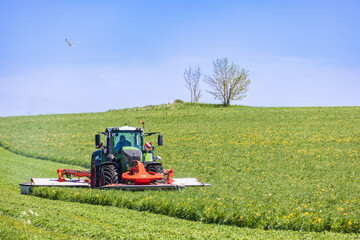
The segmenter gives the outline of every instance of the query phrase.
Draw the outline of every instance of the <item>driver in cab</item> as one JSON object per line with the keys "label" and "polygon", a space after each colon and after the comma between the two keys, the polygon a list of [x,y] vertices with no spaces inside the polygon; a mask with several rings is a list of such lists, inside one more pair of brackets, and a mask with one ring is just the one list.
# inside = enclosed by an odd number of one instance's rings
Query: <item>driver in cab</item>
{"label": "driver in cab", "polygon": [[120,150],[117,151],[120,152],[123,146],[131,146],[131,143],[128,141],[126,139],[124,135],[121,135],[120,137],[120,141],[117,143],[116,148]]}

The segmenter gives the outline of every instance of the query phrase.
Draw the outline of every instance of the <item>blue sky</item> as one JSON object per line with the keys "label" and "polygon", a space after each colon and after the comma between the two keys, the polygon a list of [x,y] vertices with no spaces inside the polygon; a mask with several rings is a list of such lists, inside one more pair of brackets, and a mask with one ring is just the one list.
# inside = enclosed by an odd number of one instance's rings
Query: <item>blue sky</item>
{"label": "blue sky", "polygon": [[[218,58],[228,57],[233,62],[248,70],[252,81],[245,100],[232,103],[254,106],[360,106],[360,98],[360,6],[360,1],[193,1],[160,0],[128,1],[15,1],[0,0],[0,27],[1,31],[0,46],[0,116],[59,113],[94,112],[148,105],[170,103],[177,99],[190,101],[190,94],[186,88],[183,77],[184,69],[198,64],[204,74],[212,74],[212,61]],[[206,90],[208,86],[201,82],[202,96],[199,102],[218,103]],[[76,46],[67,47],[66,38]]]}

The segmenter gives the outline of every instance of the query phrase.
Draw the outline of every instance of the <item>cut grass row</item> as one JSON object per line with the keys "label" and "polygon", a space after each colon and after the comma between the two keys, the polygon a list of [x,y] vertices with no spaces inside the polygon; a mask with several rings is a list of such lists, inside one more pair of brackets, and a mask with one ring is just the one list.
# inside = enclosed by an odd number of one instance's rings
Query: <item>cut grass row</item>
{"label": "cut grass row", "polygon": [[[50,200],[31,196],[21,195],[18,186],[19,182],[28,181],[28,177],[25,173],[30,172],[36,176],[49,177],[55,177],[54,169],[59,168],[77,167],[42,160],[27,158],[15,155],[5,150],[0,148],[0,163],[3,169],[0,173],[0,239],[250,239],[329,239],[354,239],[356,234],[318,233],[283,231],[266,231],[258,229],[240,228],[233,226],[227,226],[215,224],[204,224],[192,221],[188,221],[150,213],[146,211],[140,212],[123,208],[108,206],[94,205],[95,201],[90,204]],[[101,191],[87,190],[85,192],[97,194]],[[123,192],[112,191],[113,194],[123,195]],[[61,190],[72,190],[56,188],[56,191]]]}
{"label": "cut grass row", "polygon": [[[94,114],[57,115],[7,118],[0,118],[1,136],[1,144],[12,151],[30,156],[46,158],[56,161],[81,164],[88,167],[94,143],[94,134],[110,126],[118,126],[129,123],[134,126],[139,126],[142,119],[146,121],[146,131],[160,131],[164,134],[165,146],[157,149],[167,168],[175,168],[175,177],[195,177],[213,184],[212,188],[200,189],[187,189],[184,193],[176,194],[176,198],[168,193],[155,193],[149,200],[149,193],[128,193],[116,196],[106,192],[100,193],[104,199],[109,195],[110,205],[122,205],[124,201],[134,202],[135,209],[146,209],[157,213],[165,209],[162,213],[193,220],[269,229],[285,229],[317,231],[359,232],[360,220],[360,161],[358,149],[360,142],[360,121],[357,117],[360,113],[360,107],[328,108],[257,108],[236,106],[225,108],[209,105],[174,105],[123,110]],[[77,192],[63,192],[56,197],[66,199]],[[37,194],[47,196],[52,194],[41,189]],[[72,201],[84,201],[72,197]]]}
{"label": "cut grass row", "polygon": [[94,190],[81,189],[51,188],[38,188],[34,190],[33,195],[50,199],[84,203],[106,206],[112,206],[150,212],[184,219],[206,223],[212,223],[242,227],[260,228],[266,230],[284,230],[315,231],[319,232],[323,231],[344,232],[358,232],[358,222],[352,220],[353,218],[346,219],[334,217],[328,213],[318,214],[316,210],[307,210],[283,215],[284,209],[278,209],[264,210],[255,204],[250,212],[242,203],[237,206],[231,206],[232,202],[220,199],[209,205],[204,199],[207,199],[207,192],[199,194],[198,190],[188,189],[183,193],[175,192],[168,192],[156,193],[150,192],[140,193],[136,193]]}

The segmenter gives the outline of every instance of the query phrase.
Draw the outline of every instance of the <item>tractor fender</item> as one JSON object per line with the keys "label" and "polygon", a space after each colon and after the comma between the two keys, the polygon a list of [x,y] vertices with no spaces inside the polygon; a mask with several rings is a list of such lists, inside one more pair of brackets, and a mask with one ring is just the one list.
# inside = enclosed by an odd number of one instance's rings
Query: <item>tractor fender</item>
{"label": "tractor fender", "polygon": [[100,155],[102,155],[102,151],[100,150],[96,151],[93,153],[93,156],[95,160],[95,166],[97,166],[97,167],[101,165],[102,160],[102,156]]}

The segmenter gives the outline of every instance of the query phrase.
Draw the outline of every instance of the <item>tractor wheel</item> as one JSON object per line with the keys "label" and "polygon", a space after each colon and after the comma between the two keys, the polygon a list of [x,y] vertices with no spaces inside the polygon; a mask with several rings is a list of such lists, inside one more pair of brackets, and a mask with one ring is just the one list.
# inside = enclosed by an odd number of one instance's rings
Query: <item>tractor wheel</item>
{"label": "tractor wheel", "polygon": [[99,175],[98,171],[96,171],[95,162],[95,158],[96,157],[92,156],[91,163],[91,179],[90,177],[91,188],[94,188],[99,187],[98,175]]}
{"label": "tractor wheel", "polygon": [[163,174],[163,169],[162,165],[157,164],[155,165],[150,165],[147,167],[147,171],[158,173]]}
{"label": "tractor wheel", "polygon": [[105,186],[106,185],[118,183],[118,174],[117,169],[115,165],[105,165],[102,167],[101,176],[101,186]]}

